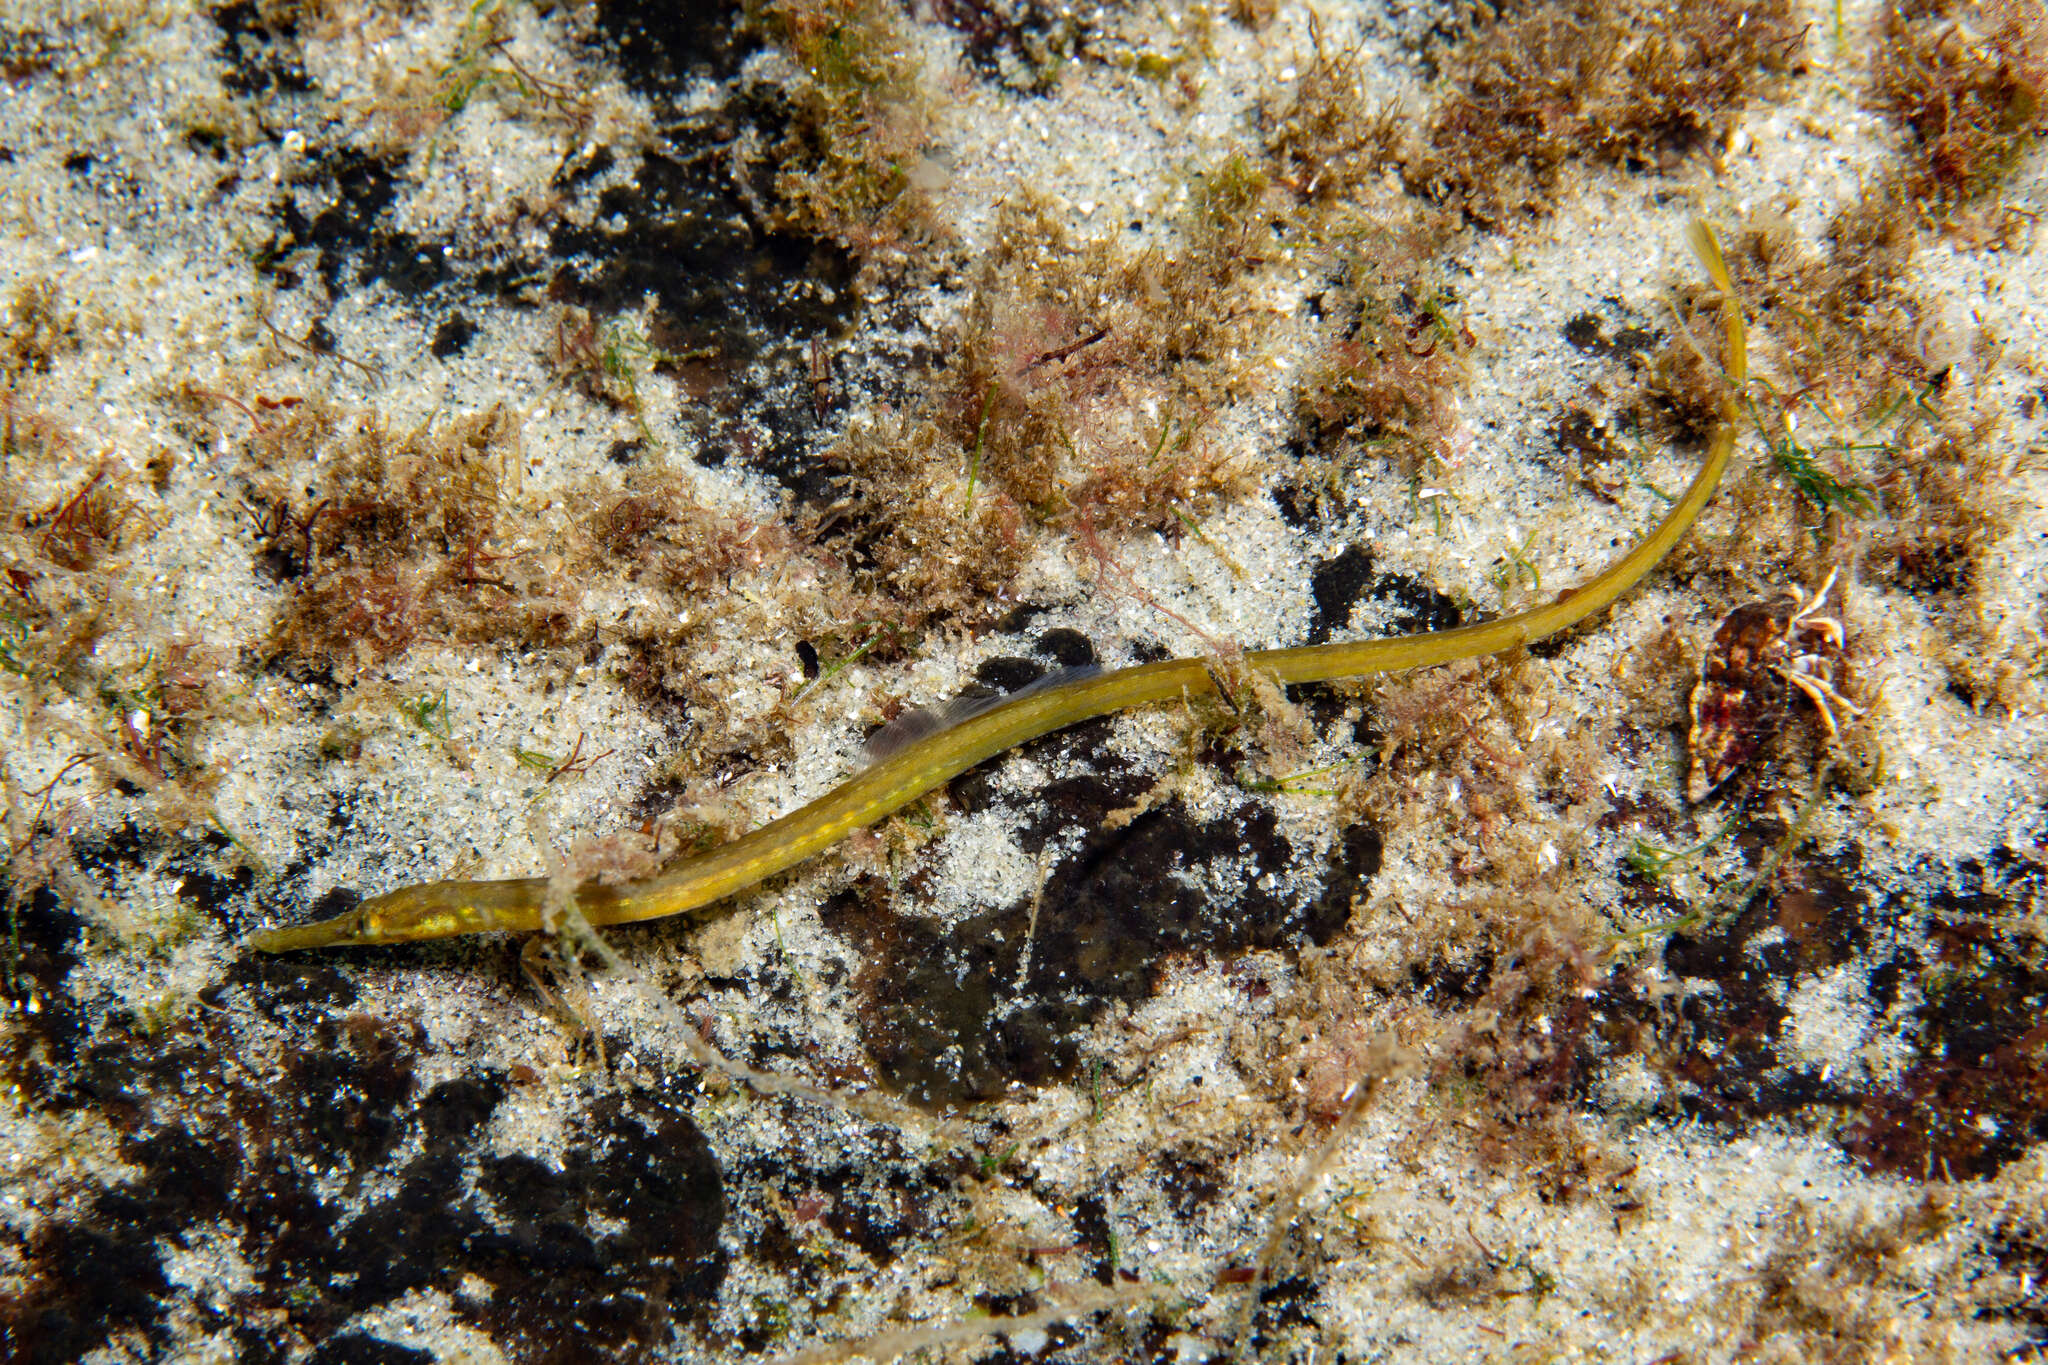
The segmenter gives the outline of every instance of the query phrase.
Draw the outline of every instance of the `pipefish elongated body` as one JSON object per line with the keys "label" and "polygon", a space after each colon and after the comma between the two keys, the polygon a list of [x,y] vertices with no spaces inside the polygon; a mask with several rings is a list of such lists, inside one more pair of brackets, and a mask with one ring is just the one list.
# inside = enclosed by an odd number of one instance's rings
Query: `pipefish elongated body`
{"label": "pipefish elongated body", "polygon": [[[575,904],[591,925],[607,927],[703,910],[817,854],[999,753],[1061,728],[1126,709],[1217,692],[1207,660],[1186,657],[1094,674],[1023,692],[881,759],[809,804],[740,837],[640,881],[611,885],[589,882],[576,888]],[[1395,638],[1246,652],[1242,663],[1282,685],[1338,680],[1408,670],[1507,651],[1557,633],[1600,611],[1636,584],[1684,535],[1711,497],[1736,447],[1737,408],[1732,394],[1725,399],[1703,463],[1688,488],[1651,534],[1592,580],[1550,603],[1489,622]],[[398,943],[493,931],[532,932],[547,928],[549,880],[529,878],[491,881],[444,881],[400,887],[326,920],[256,932],[247,942],[260,951]],[[1727,268],[1709,227],[1695,222],[1689,238],[1721,293],[1729,378],[1737,388],[1746,380],[1746,338]]]}

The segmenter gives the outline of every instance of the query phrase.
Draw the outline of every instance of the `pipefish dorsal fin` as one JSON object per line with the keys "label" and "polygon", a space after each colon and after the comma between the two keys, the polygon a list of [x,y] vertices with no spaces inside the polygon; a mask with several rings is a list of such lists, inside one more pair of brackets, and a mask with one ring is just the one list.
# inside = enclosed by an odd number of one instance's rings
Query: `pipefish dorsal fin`
{"label": "pipefish dorsal fin", "polygon": [[1101,667],[1091,664],[1057,669],[1014,691],[997,693],[970,693],[906,711],[870,736],[865,742],[864,753],[868,765],[881,763],[917,743],[962,724],[1008,702],[1101,674]]}

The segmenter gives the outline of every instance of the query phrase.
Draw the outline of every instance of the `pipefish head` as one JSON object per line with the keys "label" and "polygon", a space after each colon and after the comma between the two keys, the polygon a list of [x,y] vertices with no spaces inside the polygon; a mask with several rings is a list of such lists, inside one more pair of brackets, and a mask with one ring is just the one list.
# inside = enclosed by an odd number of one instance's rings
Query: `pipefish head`
{"label": "pipefish head", "polygon": [[[248,936],[248,944],[259,951],[274,953],[310,948],[387,945],[490,931],[530,932],[543,927],[548,885],[545,877],[503,881],[447,881],[402,887],[364,901],[343,914],[306,924],[261,931]],[[581,894],[588,904],[609,894],[608,888],[585,887]]]}
{"label": "pipefish head", "polygon": [[446,917],[421,913],[417,903],[424,888],[413,887],[369,899],[340,914],[308,923],[259,931],[248,936],[248,945],[261,952],[276,953],[313,948],[371,946],[445,936],[463,928],[442,922]]}
{"label": "pipefish head", "polygon": [[378,918],[367,903],[342,914],[309,923],[261,930],[251,933],[246,940],[247,946],[264,953],[280,953],[304,949],[378,944],[389,940],[380,932]]}

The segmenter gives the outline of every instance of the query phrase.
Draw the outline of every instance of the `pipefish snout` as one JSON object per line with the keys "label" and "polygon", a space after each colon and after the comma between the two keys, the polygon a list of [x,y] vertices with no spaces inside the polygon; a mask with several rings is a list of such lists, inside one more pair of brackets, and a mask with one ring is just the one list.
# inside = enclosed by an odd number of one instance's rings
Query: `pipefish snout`
{"label": "pipefish snout", "polygon": [[[1060,728],[1123,710],[1217,691],[1208,662],[1190,657],[1065,678],[1012,696],[897,748],[816,800],[742,837],[680,862],[645,880],[615,885],[584,883],[575,893],[577,907],[592,925],[614,925],[668,917],[705,909],[815,855],[995,755]],[[1731,390],[1697,475],[1651,534],[1589,582],[1544,605],[1489,622],[1396,638],[1248,652],[1243,663],[1283,685],[1363,677],[1504,652],[1557,633],[1600,611],[1636,584],[1683,536],[1712,496],[1735,447],[1737,410]],[[401,887],[327,920],[257,932],[247,942],[260,951],[405,942],[490,931],[533,932],[547,927],[549,882],[542,878],[492,881],[444,881]],[[1746,335],[1726,264],[1710,228],[1696,221],[1688,237],[1720,293],[1729,380],[1737,391],[1746,380]]]}

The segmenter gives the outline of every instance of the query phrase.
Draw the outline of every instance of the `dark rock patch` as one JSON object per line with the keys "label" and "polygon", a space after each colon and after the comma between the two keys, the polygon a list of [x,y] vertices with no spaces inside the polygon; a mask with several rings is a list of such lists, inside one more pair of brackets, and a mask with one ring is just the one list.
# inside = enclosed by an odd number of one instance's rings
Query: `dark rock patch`
{"label": "dark rock patch", "polygon": [[[318,272],[330,296],[337,297],[347,289],[382,281],[403,296],[416,297],[443,283],[451,274],[446,245],[422,241],[410,233],[381,225],[397,196],[405,166],[402,158],[375,156],[351,147],[330,149],[313,158],[309,169],[277,205],[278,231],[263,256],[274,275],[280,258],[297,249],[312,249],[318,252]],[[304,203],[324,204],[309,216]]]}
{"label": "dark rock patch", "polygon": [[[1267,879],[1296,869],[1302,858],[1281,834],[1271,808],[1248,800],[1217,819],[1198,820],[1177,800],[1167,801],[1116,829],[1103,829],[1105,816],[1128,803],[1144,783],[1079,777],[1053,783],[1038,795],[1019,835],[1027,851],[1043,849],[1055,830],[1077,826],[1097,831],[1052,869],[1038,904],[1035,931],[1029,899],[978,915],[940,932],[896,910],[879,884],[865,883],[828,904],[825,923],[860,946],[864,963],[858,977],[870,1052],[888,1084],[921,1103],[944,1106],[991,1098],[1013,1087],[1071,1078],[1080,1064],[1082,1036],[1106,1008],[1149,998],[1174,959],[1327,943],[1347,921],[1352,899],[1379,868],[1377,832],[1353,831],[1327,861],[1319,888],[1290,892],[1268,889]],[[1028,939],[1029,967],[1018,982]]]}
{"label": "dark rock patch", "polygon": [[1395,633],[1449,629],[1462,623],[1463,612],[1452,599],[1412,578],[1389,572],[1375,572],[1373,552],[1355,543],[1314,568],[1311,575],[1311,593],[1317,606],[1308,643],[1320,644],[1349,629],[1351,616],[1358,602],[1369,600],[1393,604],[1398,610],[1391,624]]}
{"label": "dark rock patch", "polygon": [[[438,1291],[517,1361],[637,1359],[710,1307],[725,1271],[716,1238],[725,1213],[723,1176],[688,1113],[689,1083],[600,1091],[574,1116],[560,1165],[482,1151],[477,1140],[510,1090],[505,1075],[480,1068],[428,1087],[418,1076],[425,1039],[415,1025],[353,1010],[354,987],[321,964],[245,963],[197,1009],[151,1027],[115,1009],[89,1015],[72,1002],[64,977],[73,934],[53,906],[35,914],[20,971],[50,996],[38,1034],[4,1058],[9,1073],[46,1112],[93,1106],[112,1124],[133,1180],[75,1192],[70,1206],[6,1248],[20,1268],[15,1289],[0,1296],[0,1348],[9,1360],[68,1362],[117,1340],[167,1350],[191,1324],[238,1332],[244,1359],[412,1360],[409,1348],[362,1334],[334,1335],[350,1318],[414,1292]],[[230,1238],[254,1283],[224,1306],[171,1280],[165,1252],[202,1236]],[[280,1056],[245,1054],[235,1021],[248,1016],[281,1022],[302,1040]]]}
{"label": "dark rock patch", "polygon": [[[1853,1104],[1854,1093],[1814,1068],[1788,1065],[1780,1049],[1790,1012],[1780,997],[1797,982],[1861,957],[1870,947],[1874,915],[1869,894],[1858,882],[1853,865],[1815,857],[1783,872],[1774,888],[1757,896],[1738,918],[1710,930],[1674,933],[1665,946],[1664,961],[1669,972],[1688,981],[1714,983],[1714,991],[1690,991],[1673,1007],[1656,1004],[1646,980],[1625,969],[1609,978],[1592,1004],[1595,1025],[1588,1033],[1573,1090],[1598,1067],[1594,1039],[1617,1054],[1641,1050],[1674,1087],[1670,1106],[1686,1117],[1740,1128],[1768,1118],[1807,1118],[1816,1105],[1834,1109]],[[1765,820],[1746,831],[1741,840],[1755,859],[1784,832],[1782,824]]]}
{"label": "dark rock patch", "polygon": [[[1741,1130],[1764,1120],[1825,1124],[1858,1163],[1873,1171],[1916,1179],[1962,1180],[1989,1178],[2048,1136],[2048,969],[2040,966],[2043,945],[2015,908],[2038,894],[2045,875],[2033,864],[1956,868],[1965,889],[1941,893],[1924,904],[1897,894],[1876,895],[1857,878],[1853,857],[1812,857],[1785,870],[1735,921],[1711,930],[1675,933],[1665,946],[1665,965],[1681,979],[1713,983],[1714,991],[1690,991],[1675,1005],[1656,1003],[1646,981],[1624,968],[1601,985],[1576,1066],[1582,1082],[1613,1058],[1640,1053],[1673,1085],[1662,1107],[1672,1114]],[[1890,1011],[1910,980],[1922,996],[1901,1036],[1913,1056],[1901,1075],[1880,1086],[1859,1086],[1787,1057],[1782,1047],[1790,1013],[1782,997],[1816,974],[1855,963],[1865,964],[1871,1009]],[[1882,938],[1907,923],[1924,923],[1932,954],[1904,942],[1888,948]],[[1783,832],[1765,821],[1743,837],[1755,857]]]}
{"label": "dark rock patch", "polygon": [[1923,1001],[1913,1012],[1916,1059],[1890,1088],[1864,1096],[1861,1117],[1846,1134],[1847,1149],[1871,1170],[1923,1179],[1988,1178],[2048,1137],[2048,974],[2038,929],[2014,926],[2013,900],[2037,895],[2044,879],[2038,866],[1994,889],[1980,868],[1974,871],[1980,889],[1943,895],[1932,909],[1933,958],[1917,972]]}
{"label": "dark rock patch", "polygon": [[[1562,334],[1566,342],[1581,353],[1619,361],[1637,360],[1654,354],[1664,338],[1662,333],[1653,328],[1625,319],[1618,321],[1610,332],[1609,320],[1594,312],[1586,311],[1574,316],[1563,325]],[[1619,300],[1609,300],[1609,306],[1619,311]]]}
{"label": "dark rock patch", "polygon": [[1096,651],[1091,641],[1079,631],[1063,627],[1046,631],[1039,638],[1036,645],[1037,652],[1064,667],[1084,667],[1097,663]]}
{"label": "dark rock patch", "polygon": [[1044,97],[1054,93],[1065,64],[1087,55],[1089,43],[1099,23],[1103,5],[1073,5],[1042,0],[937,0],[931,7],[934,19],[959,33],[964,64],[980,79],[1022,94]]}
{"label": "dark rock patch", "polygon": [[674,100],[695,81],[724,79],[732,75],[760,40],[743,22],[746,6],[733,0],[699,0],[681,5],[665,0],[599,0],[594,13],[595,30],[608,47],[627,85],[657,100]]}
{"label": "dark rock patch", "polygon": [[464,353],[476,333],[475,324],[463,314],[456,312],[443,321],[436,330],[430,348],[431,354],[438,358],[445,359]]}
{"label": "dark rock patch", "polygon": [[303,94],[315,88],[304,67],[297,26],[290,7],[260,5],[256,0],[237,0],[214,7],[210,15],[222,34],[217,52],[225,67],[221,81],[227,90],[237,95],[272,96]]}

